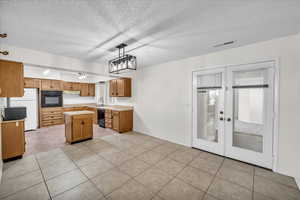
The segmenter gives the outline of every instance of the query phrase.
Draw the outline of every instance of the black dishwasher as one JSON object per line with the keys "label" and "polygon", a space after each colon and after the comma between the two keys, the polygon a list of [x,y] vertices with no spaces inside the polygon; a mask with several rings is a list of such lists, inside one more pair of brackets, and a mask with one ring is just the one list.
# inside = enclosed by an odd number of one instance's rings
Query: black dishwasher
{"label": "black dishwasher", "polygon": [[98,118],[98,122],[99,126],[105,128],[105,109],[101,108],[99,108],[98,110],[97,108]]}

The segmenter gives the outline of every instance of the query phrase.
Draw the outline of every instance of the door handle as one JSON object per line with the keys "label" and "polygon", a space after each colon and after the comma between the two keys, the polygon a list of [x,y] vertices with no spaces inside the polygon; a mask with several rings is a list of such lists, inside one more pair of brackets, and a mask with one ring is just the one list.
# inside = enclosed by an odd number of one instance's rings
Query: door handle
{"label": "door handle", "polygon": [[227,122],[230,122],[231,120],[231,118],[227,118]]}

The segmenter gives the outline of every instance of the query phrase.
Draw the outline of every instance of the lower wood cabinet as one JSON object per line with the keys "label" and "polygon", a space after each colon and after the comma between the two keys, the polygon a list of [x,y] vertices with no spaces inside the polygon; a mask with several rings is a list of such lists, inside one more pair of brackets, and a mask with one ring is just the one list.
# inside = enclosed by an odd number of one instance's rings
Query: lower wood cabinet
{"label": "lower wood cabinet", "polygon": [[65,127],[66,141],[69,143],[71,143],[87,139],[93,138],[93,114],[81,114],[79,115],[65,115]]}
{"label": "lower wood cabinet", "polygon": [[2,159],[4,160],[16,157],[21,156],[25,153],[25,143],[24,124],[24,120],[17,120],[15,121],[5,121],[1,123],[1,128],[2,136],[1,141],[2,139]]}
{"label": "lower wood cabinet", "polygon": [[63,114],[63,108],[59,107],[55,107],[53,108],[42,108],[41,111],[41,127],[45,127],[47,126],[63,124],[64,123]]}
{"label": "lower wood cabinet", "polygon": [[81,111],[86,110],[94,112],[93,117],[93,122],[94,124],[98,124],[98,113],[97,108],[84,106],[80,106],[82,107],[67,107],[63,108],[64,113],[65,112],[74,111]]}
{"label": "lower wood cabinet", "polygon": [[112,114],[112,129],[120,133],[131,131],[132,131],[133,125],[133,110],[119,111],[114,111],[113,109]]}
{"label": "lower wood cabinet", "polygon": [[113,123],[112,114],[112,110],[108,109],[105,109],[105,128],[113,128],[112,123]]}

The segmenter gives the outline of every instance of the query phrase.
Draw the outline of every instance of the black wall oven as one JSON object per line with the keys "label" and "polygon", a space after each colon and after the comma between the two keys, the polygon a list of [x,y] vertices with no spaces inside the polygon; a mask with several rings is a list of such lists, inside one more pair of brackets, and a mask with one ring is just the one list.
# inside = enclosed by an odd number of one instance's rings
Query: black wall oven
{"label": "black wall oven", "polygon": [[62,107],[63,103],[63,98],[62,91],[41,91],[41,106],[44,107]]}

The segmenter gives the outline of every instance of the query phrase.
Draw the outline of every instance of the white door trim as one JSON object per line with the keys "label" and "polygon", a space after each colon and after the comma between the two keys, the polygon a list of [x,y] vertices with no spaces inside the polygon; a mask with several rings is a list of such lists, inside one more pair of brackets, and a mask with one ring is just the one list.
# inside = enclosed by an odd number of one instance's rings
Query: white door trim
{"label": "white door trim", "polygon": [[192,107],[190,115],[192,117],[191,128],[191,132],[190,137],[191,145],[192,147],[193,137],[193,132],[194,122],[193,117],[195,110],[194,111],[193,86],[193,73],[201,71],[211,69],[209,70],[228,67],[235,66],[239,66],[252,64],[256,64],[268,62],[274,62],[274,75],[275,73],[274,82],[274,110],[273,137],[273,163],[272,170],[275,172],[279,171],[278,170],[278,156],[279,134],[279,115],[280,117],[279,108],[279,99],[280,93],[279,89],[280,84],[279,79],[280,81],[280,59],[278,58],[270,58],[268,59],[256,60],[256,61],[244,63],[228,64],[213,66],[208,66],[200,67],[197,69],[192,71],[191,75],[192,79],[191,84],[192,89],[191,96],[191,103]]}

